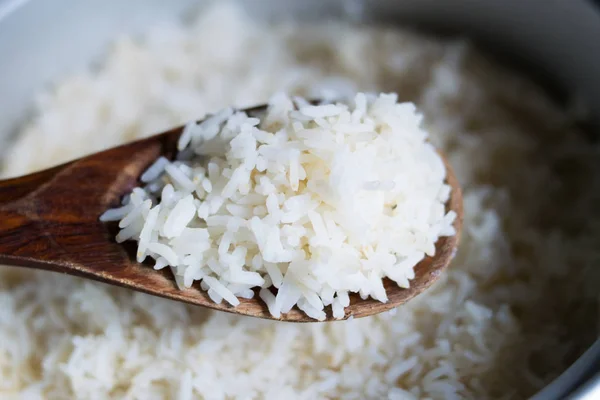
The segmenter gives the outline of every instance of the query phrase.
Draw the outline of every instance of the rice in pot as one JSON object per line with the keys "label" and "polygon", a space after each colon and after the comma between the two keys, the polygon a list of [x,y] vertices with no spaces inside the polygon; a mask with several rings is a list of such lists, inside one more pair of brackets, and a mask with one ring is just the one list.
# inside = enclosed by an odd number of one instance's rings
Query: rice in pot
{"label": "rice in pot", "polygon": [[396,92],[419,105],[435,144],[445,150],[464,188],[465,224],[461,248],[450,269],[434,287],[394,312],[364,319],[324,324],[285,324],[213,312],[58,274],[4,268],[0,269],[0,395],[4,398],[152,399],[293,398],[403,399],[418,398],[526,398],[564,370],[596,336],[598,272],[592,266],[600,257],[594,238],[600,234],[598,210],[598,151],[584,141],[567,117],[531,83],[484,60],[464,42],[442,41],[392,29],[355,27],[346,24],[265,26],[254,23],[233,6],[222,3],[209,9],[190,27],[164,27],[150,32],[142,43],[127,38],[117,41],[100,71],[71,77],[37,100],[37,114],[6,153],[4,175],[9,176],[32,171],[196,119],[230,105],[242,107],[266,102],[277,90],[307,96],[347,95],[358,90]]}

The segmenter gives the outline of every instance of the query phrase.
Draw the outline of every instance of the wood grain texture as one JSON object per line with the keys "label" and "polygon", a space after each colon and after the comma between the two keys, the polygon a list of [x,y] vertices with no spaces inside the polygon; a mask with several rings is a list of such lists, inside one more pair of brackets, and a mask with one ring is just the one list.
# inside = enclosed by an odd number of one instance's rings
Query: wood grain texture
{"label": "wood grain texture", "polygon": [[[155,271],[150,265],[138,264],[135,260],[136,243],[117,244],[114,239],[118,230],[117,223],[106,224],[99,221],[99,216],[108,209],[120,205],[121,198],[137,186],[139,175],[161,155],[171,158],[175,155],[177,141],[182,131],[180,126],[165,133],[89,156],[42,172],[0,182],[0,264],[34,268],[65,273],[116,285],[151,294],[222,311],[269,319],[274,319],[258,296],[250,300],[240,298],[240,305],[234,308],[225,303],[215,304],[197,284],[187,290],[179,290],[169,269]],[[459,241],[463,215],[461,189],[451,167],[444,157],[448,173],[447,182],[452,188],[451,196],[446,206],[447,210],[454,210],[458,216],[454,223],[457,236],[440,238],[436,244],[435,258],[428,257],[416,266],[410,289],[401,289],[391,280],[385,279],[384,283],[389,299],[385,304],[372,299],[363,300],[357,295],[351,295],[350,306],[346,308],[345,320],[350,317],[363,317],[389,310],[408,301],[432,285],[449,265]],[[279,320],[297,322],[315,322],[295,307]],[[245,110],[251,113],[260,111],[261,107]],[[327,307],[328,320],[332,320],[331,309]]]}

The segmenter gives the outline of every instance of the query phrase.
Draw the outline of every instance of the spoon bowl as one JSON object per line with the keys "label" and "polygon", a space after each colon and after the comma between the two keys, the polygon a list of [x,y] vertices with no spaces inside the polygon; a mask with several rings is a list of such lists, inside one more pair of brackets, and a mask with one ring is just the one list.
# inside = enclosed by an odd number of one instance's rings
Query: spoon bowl
{"label": "spoon bowl", "polygon": [[[275,319],[257,294],[251,299],[240,298],[240,305],[233,307],[223,302],[215,304],[196,282],[191,288],[180,290],[168,268],[157,271],[148,265],[135,262],[135,244],[117,244],[114,238],[118,230],[117,223],[100,223],[99,216],[109,209],[119,205],[122,197],[138,185],[141,174],[161,155],[173,159],[177,152],[177,143],[184,127],[179,127],[157,135],[98,153],[46,170],[22,177],[0,181],[0,264],[34,268],[70,274],[216,310],[261,318],[295,322],[317,322],[295,307],[288,313]],[[343,319],[363,317],[387,311],[408,301],[431,286],[448,266],[458,246],[463,217],[461,189],[450,165],[442,154],[447,173],[446,182],[453,188],[445,209],[455,211],[457,216],[453,224],[457,235],[438,238],[435,257],[426,257],[415,268],[415,276],[408,289],[399,288],[396,283],[386,278],[384,284],[389,300],[385,304],[370,298],[363,300],[356,294],[352,294]],[[266,105],[243,110],[251,116],[265,110]],[[334,320],[330,307],[326,307],[327,321]]]}

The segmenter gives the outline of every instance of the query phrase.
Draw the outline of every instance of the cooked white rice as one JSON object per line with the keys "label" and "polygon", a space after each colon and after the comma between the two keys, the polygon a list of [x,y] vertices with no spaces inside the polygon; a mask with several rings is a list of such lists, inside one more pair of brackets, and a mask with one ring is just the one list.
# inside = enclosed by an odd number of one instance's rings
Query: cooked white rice
{"label": "cooked white rice", "polygon": [[[108,211],[99,218],[104,221],[119,221],[119,241],[130,238],[138,242],[137,260],[142,263],[148,256],[161,261],[160,267],[170,266],[178,281],[188,288],[196,281],[201,281],[216,304],[224,300],[234,306],[239,304],[238,296],[253,298],[255,287],[264,289],[261,296],[273,316],[278,318],[296,305],[313,319],[326,319],[325,307],[331,305],[335,318],[343,319],[349,291],[387,303],[388,298],[381,279],[388,277],[404,289],[415,276],[414,267],[427,256],[435,257],[435,244],[439,237],[454,235],[455,211],[444,211],[452,188],[445,183],[446,173],[442,158],[428,140],[428,134],[420,126],[422,118],[413,103],[398,103],[396,94],[366,95],[359,92],[349,103],[311,105],[303,98],[292,99],[281,93],[272,97],[264,113],[253,116],[227,108],[199,123],[191,122],[185,126],[178,144],[179,155],[194,155],[170,162],[162,156],[140,177],[145,186],[127,195],[122,206]],[[278,289],[274,300],[265,290],[272,287]]]}
{"label": "cooked white rice", "polygon": [[464,43],[436,40],[385,28],[360,28],[343,24],[311,26],[268,26],[256,24],[223,3],[210,10],[189,28],[173,27],[154,30],[140,43],[127,38],[117,42],[100,71],[72,76],[38,99],[35,117],[5,154],[5,175],[17,175],[178,125],[231,105],[242,107],[266,102],[277,90],[317,98],[322,91],[392,91],[417,104],[435,144],[446,151],[464,189],[465,223],[461,247],[452,266],[436,285],[392,314],[328,324],[294,325],[218,313],[57,274],[8,268],[0,269],[0,397],[8,399],[98,399],[109,398],[150,399],[226,398],[345,398],[349,399],[414,398],[450,399],[526,398],[562,371],[597,335],[598,318],[599,200],[597,148],[584,141],[565,115],[532,84],[483,60]]}

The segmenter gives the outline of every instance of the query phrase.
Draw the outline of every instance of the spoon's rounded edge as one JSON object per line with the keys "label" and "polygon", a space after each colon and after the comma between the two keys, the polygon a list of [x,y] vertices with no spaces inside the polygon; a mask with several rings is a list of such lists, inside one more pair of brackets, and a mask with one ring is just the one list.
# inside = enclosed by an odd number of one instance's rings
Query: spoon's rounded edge
{"label": "spoon's rounded edge", "polygon": [[[386,303],[370,298],[364,300],[356,293],[350,294],[350,305],[346,307],[344,317],[340,319],[335,319],[332,314],[330,306],[326,308],[326,321],[333,321],[346,320],[350,318],[361,318],[389,311],[407,302],[427,289],[435,283],[449,266],[457,251],[461,236],[463,221],[463,202],[462,191],[458,180],[447,158],[440,152],[443,161],[446,169],[446,182],[451,188],[450,198],[446,203],[446,212],[453,211],[457,214],[453,224],[456,234],[452,236],[442,237],[435,243],[436,252],[434,257],[427,257],[414,267],[415,277],[410,282],[410,287],[406,289],[399,287],[397,283],[388,278],[384,278],[384,286],[389,299]],[[280,318],[273,318],[265,307],[268,319],[291,322],[320,322],[307,316],[296,307]]]}

